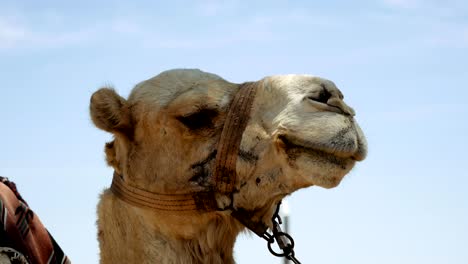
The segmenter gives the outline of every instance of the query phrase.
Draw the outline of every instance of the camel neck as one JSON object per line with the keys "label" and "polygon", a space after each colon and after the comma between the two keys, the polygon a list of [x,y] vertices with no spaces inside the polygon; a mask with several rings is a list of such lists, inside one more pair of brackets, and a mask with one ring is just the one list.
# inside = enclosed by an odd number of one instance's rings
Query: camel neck
{"label": "camel neck", "polygon": [[98,222],[101,256],[101,264],[117,263],[233,263],[233,248],[237,235],[244,228],[239,222],[227,214],[218,212],[202,213],[187,213],[183,214],[179,212],[174,214],[143,209],[124,202],[108,190],[103,193],[101,201],[98,206]]}

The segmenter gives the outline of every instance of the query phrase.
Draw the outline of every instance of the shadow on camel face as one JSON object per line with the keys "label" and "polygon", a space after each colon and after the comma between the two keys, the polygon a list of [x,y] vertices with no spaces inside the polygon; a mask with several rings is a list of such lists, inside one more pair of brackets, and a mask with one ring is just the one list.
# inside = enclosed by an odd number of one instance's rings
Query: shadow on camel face
{"label": "shadow on camel face", "polygon": [[[298,189],[314,185],[329,188],[337,186],[345,175],[350,171],[356,162],[364,159],[366,155],[366,141],[354,117],[354,110],[344,103],[342,94],[331,81],[307,75],[285,75],[267,77],[255,83],[257,92],[254,100],[250,118],[243,134],[237,161],[237,180],[233,197],[218,197],[217,202],[220,207],[233,202],[233,207],[264,212],[259,215],[269,215],[279,200]],[[164,72],[153,78],[142,82],[135,87],[127,100],[108,87],[100,89],[91,98],[91,116],[97,127],[114,134],[114,140],[106,145],[107,162],[132,185],[154,192],[174,194],[201,191],[209,188],[216,154],[216,150],[230,101],[240,85],[228,82],[218,76],[197,70],[172,70]]]}

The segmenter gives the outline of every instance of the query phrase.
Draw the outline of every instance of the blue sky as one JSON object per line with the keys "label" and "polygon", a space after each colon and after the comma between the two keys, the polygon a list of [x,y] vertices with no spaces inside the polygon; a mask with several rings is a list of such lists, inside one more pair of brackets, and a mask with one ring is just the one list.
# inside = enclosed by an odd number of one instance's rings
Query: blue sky
{"label": "blue sky", "polygon": [[[111,84],[124,96],[140,81],[172,68],[196,68],[215,73],[233,82],[255,81],[270,74],[307,73],[332,79],[344,93],[347,102],[357,110],[357,117],[369,141],[369,158],[355,168],[339,187],[329,190],[314,187],[297,192],[288,199],[291,209],[291,228],[297,244],[296,254],[303,263],[446,263],[457,264],[468,263],[468,180],[467,165],[468,93],[466,88],[468,67],[468,3],[464,1],[381,0],[377,1],[205,1],[68,1],[0,1],[0,121],[0,174],[16,181],[23,195],[75,263],[98,263],[95,223],[95,206],[100,192],[110,184],[112,171],[104,165],[103,144],[112,137],[93,127],[88,114],[89,96],[102,85]],[[267,252],[264,242],[254,236],[242,235],[236,246],[237,263],[281,263]]]}

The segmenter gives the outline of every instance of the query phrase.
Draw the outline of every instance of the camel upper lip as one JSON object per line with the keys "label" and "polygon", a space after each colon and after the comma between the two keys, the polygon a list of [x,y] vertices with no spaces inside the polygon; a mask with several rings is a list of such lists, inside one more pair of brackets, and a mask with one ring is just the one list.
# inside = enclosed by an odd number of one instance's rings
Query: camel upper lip
{"label": "camel upper lip", "polygon": [[348,152],[342,151],[338,151],[329,146],[300,139],[293,136],[289,136],[285,134],[282,134],[277,137],[285,144],[286,149],[302,149],[309,152],[312,151],[316,152],[320,152],[335,156],[335,157],[342,158],[351,159],[357,161],[363,160],[364,158],[360,151]]}

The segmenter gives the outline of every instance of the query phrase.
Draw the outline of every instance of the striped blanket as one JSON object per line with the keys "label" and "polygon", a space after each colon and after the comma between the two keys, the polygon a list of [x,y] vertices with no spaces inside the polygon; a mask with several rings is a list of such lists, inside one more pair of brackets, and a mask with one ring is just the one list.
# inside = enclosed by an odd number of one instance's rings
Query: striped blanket
{"label": "striped blanket", "polygon": [[41,264],[67,264],[71,263],[70,261],[55,241],[42,224],[38,216],[31,210],[26,202],[18,192],[14,183],[3,177],[0,177],[0,263]]}

